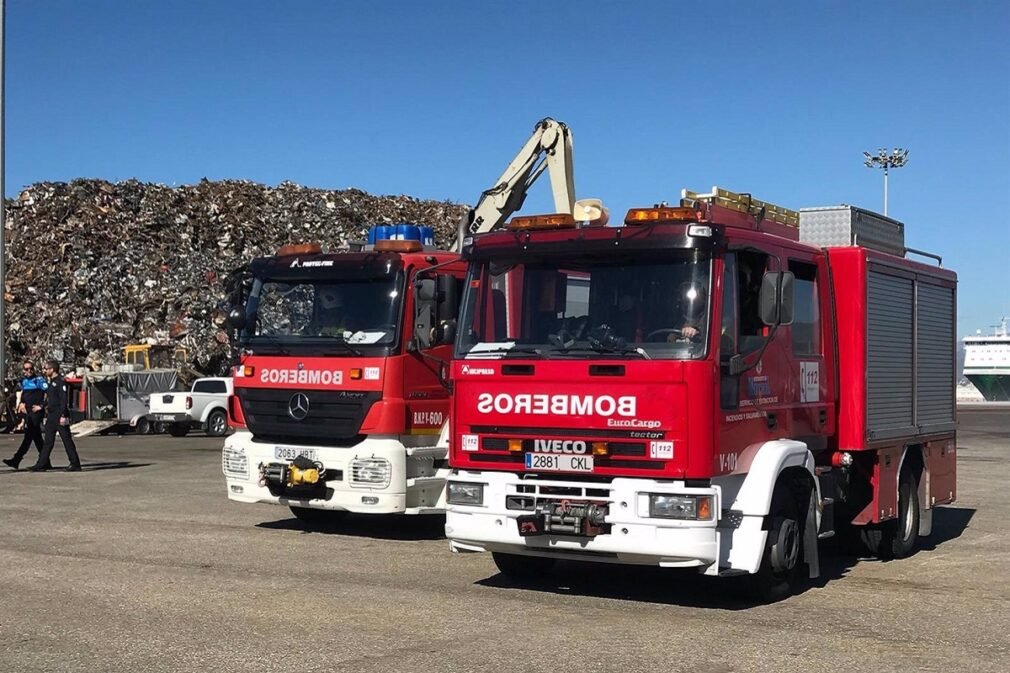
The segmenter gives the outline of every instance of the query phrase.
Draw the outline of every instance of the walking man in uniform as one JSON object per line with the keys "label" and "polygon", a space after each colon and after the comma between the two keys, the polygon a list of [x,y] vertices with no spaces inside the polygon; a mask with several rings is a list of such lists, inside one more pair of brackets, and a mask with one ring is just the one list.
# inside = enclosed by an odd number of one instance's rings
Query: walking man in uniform
{"label": "walking man in uniform", "polygon": [[22,443],[12,458],[3,460],[3,463],[16,470],[29,449],[30,445],[34,442],[40,454],[39,465],[48,465],[48,456],[45,462],[41,460],[43,445],[42,428],[45,400],[48,384],[45,378],[36,374],[32,361],[24,361],[23,366],[23,375],[21,383],[21,401],[17,408],[18,412],[24,414],[25,431]]}
{"label": "walking man in uniform", "polygon": [[49,379],[46,400],[47,413],[45,425],[45,440],[38,464],[28,469],[32,471],[43,471],[51,469],[50,456],[55,444],[55,438],[58,431],[70,464],[64,471],[71,472],[81,471],[80,461],[70,429],[70,415],[68,387],[60,373],[59,364],[56,360],[48,360],[43,371]]}

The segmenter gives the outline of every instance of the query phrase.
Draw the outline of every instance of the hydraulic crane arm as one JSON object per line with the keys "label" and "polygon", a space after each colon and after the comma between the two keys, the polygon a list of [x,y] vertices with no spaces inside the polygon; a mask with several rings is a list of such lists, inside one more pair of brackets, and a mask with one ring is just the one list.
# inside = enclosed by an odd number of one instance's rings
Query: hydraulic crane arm
{"label": "hydraulic crane arm", "polygon": [[466,236],[491,231],[498,227],[522,206],[529,188],[545,170],[549,171],[556,212],[572,214],[575,204],[575,197],[572,155],[572,136],[568,126],[549,117],[536,123],[533,134],[505,170],[494,186],[483,192],[475,208],[464,216],[454,250],[459,251]]}

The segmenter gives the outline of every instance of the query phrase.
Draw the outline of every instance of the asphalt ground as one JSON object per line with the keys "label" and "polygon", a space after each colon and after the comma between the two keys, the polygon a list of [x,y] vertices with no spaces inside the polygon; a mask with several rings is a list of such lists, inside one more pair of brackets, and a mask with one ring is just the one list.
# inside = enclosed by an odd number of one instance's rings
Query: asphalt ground
{"label": "asphalt ground", "polygon": [[[841,555],[822,557],[823,579],[799,595],[773,605],[755,606],[740,598],[736,585],[682,571],[563,563],[551,579],[535,587],[513,585],[497,573],[489,555],[450,555],[439,517],[351,517],[331,530],[308,532],[282,508],[227,502],[220,467],[220,441],[202,437],[89,437],[78,442],[85,467],[83,473],[14,473],[0,467],[0,671],[176,672],[347,671],[607,671],[804,671],[1010,671],[1010,538],[1007,534],[1010,433],[1010,412],[999,410],[961,413],[958,504],[936,511],[934,535],[920,552],[905,560],[884,562]],[[10,456],[19,437],[0,436],[0,453]]]}

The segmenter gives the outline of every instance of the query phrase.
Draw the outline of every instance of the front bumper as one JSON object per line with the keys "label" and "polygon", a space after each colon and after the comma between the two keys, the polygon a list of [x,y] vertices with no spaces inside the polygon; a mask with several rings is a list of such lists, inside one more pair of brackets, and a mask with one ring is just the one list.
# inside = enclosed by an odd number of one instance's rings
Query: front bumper
{"label": "front bumper", "polygon": [[[675,567],[694,567],[710,575],[738,572],[754,572],[756,567],[735,568],[729,555],[733,542],[763,548],[764,538],[760,518],[744,517],[731,523],[720,515],[721,489],[716,485],[705,488],[686,487],[683,482],[617,478],[608,483],[521,479],[519,474],[496,472],[459,472],[449,476],[449,481],[485,483],[483,506],[447,505],[446,533],[452,551],[458,553],[489,551],[591,561]],[[604,519],[610,530],[592,537],[549,535],[526,537],[520,536],[517,517],[529,512],[506,508],[506,496],[531,496],[542,500],[565,498],[572,502],[607,502],[608,514]],[[708,495],[713,496],[715,519],[709,521],[683,520],[649,517],[648,493],[676,495]]]}
{"label": "front bumper", "polygon": [[[223,450],[222,465],[229,500],[246,503],[262,503],[318,509],[380,514],[397,513],[419,514],[441,512],[444,507],[442,493],[448,469],[445,465],[445,447],[406,447],[398,439],[370,437],[354,447],[345,448],[335,447],[301,446],[254,441],[250,432],[242,431],[228,437]],[[313,452],[314,460],[324,467],[324,481],[311,496],[284,489],[279,493],[261,480],[259,464],[291,463],[290,459],[277,457],[278,446],[289,456],[304,451]],[[380,484],[359,482],[362,470],[353,469],[363,461],[386,461],[389,477]]]}

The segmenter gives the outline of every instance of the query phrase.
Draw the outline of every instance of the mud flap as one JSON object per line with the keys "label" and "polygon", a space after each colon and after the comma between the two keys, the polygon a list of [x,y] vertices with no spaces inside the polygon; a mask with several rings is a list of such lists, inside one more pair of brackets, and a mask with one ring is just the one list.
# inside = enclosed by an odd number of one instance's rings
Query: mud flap
{"label": "mud flap", "polygon": [[820,576],[819,563],[817,513],[816,511],[817,507],[815,500],[818,496],[816,489],[811,489],[808,499],[808,505],[805,520],[805,527],[803,540],[804,548],[804,558],[808,566],[810,579],[816,578]]}

